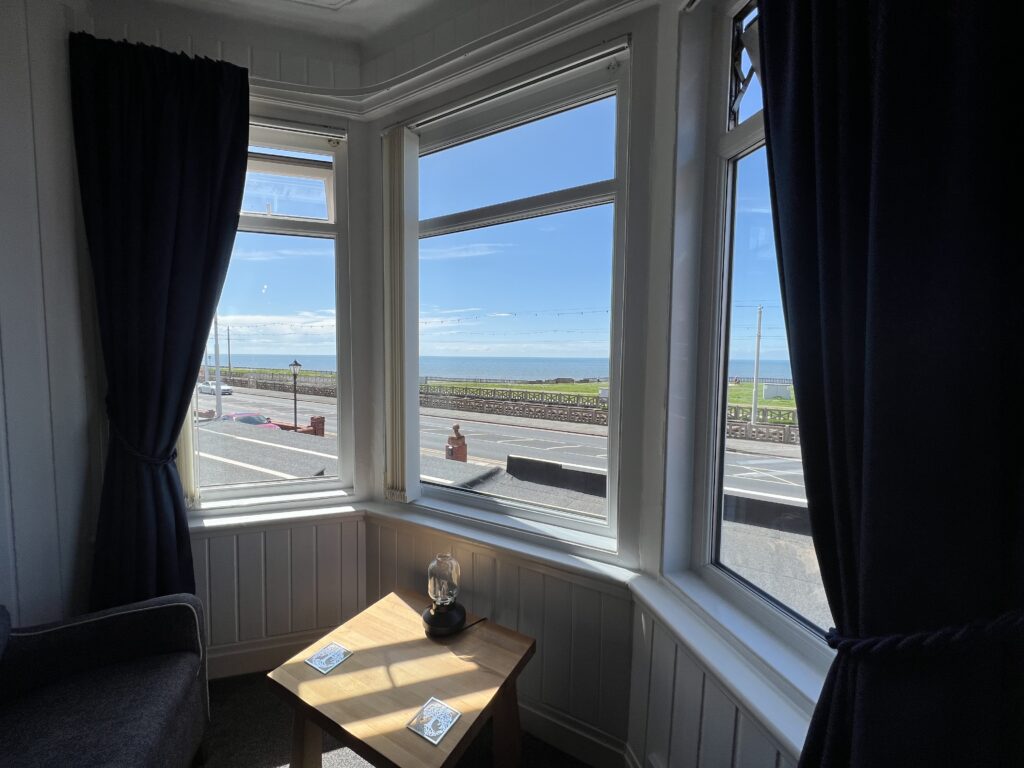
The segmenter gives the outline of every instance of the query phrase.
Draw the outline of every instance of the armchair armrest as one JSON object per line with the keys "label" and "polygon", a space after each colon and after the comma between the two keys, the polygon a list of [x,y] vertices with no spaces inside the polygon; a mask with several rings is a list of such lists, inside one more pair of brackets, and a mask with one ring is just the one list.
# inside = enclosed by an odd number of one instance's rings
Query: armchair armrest
{"label": "armchair armrest", "polygon": [[155,598],[73,618],[63,622],[12,629],[7,647],[0,662],[0,700],[12,699],[21,692],[88,669],[157,654],[190,651],[199,657],[199,673],[205,673],[205,634],[201,602],[194,595],[178,594]]}

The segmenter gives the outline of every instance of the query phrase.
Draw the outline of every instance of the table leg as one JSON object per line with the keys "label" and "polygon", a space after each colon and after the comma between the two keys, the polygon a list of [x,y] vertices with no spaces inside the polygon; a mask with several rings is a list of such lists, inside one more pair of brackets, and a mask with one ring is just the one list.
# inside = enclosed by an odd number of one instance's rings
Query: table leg
{"label": "table leg", "polygon": [[508,682],[498,694],[493,711],[492,721],[493,735],[493,755],[495,768],[517,768],[521,762],[521,736],[516,683],[514,679]]}
{"label": "table leg", "polygon": [[322,768],[323,739],[323,731],[318,725],[304,716],[302,712],[295,710],[293,725],[293,740],[292,747],[291,768]]}

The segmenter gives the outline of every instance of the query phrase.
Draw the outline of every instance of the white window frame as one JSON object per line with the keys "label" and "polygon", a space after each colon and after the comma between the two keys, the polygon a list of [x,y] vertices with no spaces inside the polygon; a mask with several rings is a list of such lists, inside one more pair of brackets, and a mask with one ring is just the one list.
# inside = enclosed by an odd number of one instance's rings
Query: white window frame
{"label": "white window frame", "polygon": [[305,159],[269,156],[250,152],[246,171],[312,179],[323,182],[325,189],[327,214],[325,219],[247,212],[240,213],[240,220],[245,219],[247,227],[271,228],[275,233],[279,233],[292,222],[302,227],[303,234],[311,234],[332,235],[336,224],[335,175],[333,168],[326,168],[323,163]]}
{"label": "white window frame", "polygon": [[[415,503],[441,513],[469,518],[483,524],[538,535],[552,542],[561,541],[610,552],[616,551],[619,522],[618,446],[620,440],[621,350],[624,309],[627,150],[629,134],[629,42],[622,38],[585,52],[564,63],[510,83],[412,122],[405,130],[418,157],[611,96],[616,95],[615,178],[419,221],[418,239],[611,203],[614,207],[610,344],[607,503],[605,520],[594,521],[534,505],[421,482],[418,463],[419,443],[418,378],[407,369],[418,361],[418,262],[418,249],[407,244],[403,276],[397,282],[405,284],[404,350],[391,349],[389,357],[405,356],[405,428],[389,427],[389,440],[407,442],[405,451],[398,447],[387,455],[404,457],[404,489],[384,489],[388,498]],[[404,196],[416,195],[413,173],[406,169]],[[416,210],[406,198],[403,208]],[[397,402],[397,392],[388,396]]]}
{"label": "white window frame", "polygon": [[178,445],[178,464],[184,492],[193,515],[202,516],[232,513],[244,508],[253,511],[276,508],[286,501],[290,506],[319,505],[353,495],[354,434],[353,429],[352,373],[348,230],[348,150],[345,132],[315,128],[307,129],[291,124],[286,127],[254,117],[250,123],[249,144],[276,149],[322,153],[331,157],[332,168],[316,161],[272,156],[250,152],[247,169],[324,180],[327,199],[327,220],[249,213],[239,214],[238,232],[329,238],[335,243],[335,279],[337,386],[336,400],[338,476],[202,487],[198,484],[197,445],[194,423],[187,423],[191,430],[183,429]]}
{"label": "white window frame", "polygon": [[[706,153],[704,177],[699,298],[696,307],[673,306],[673,333],[678,332],[677,324],[690,331],[696,327],[696,380],[692,389],[692,483],[682,482],[676,492],[668,492],[662,552],[662,578],[746,657],[810,716],[834,653],[827,647],[821,634],[787,608],[715,561],[716,539],[721,511],[722,460],[724,447],[724,408],[731,272],[735,162],[762,146],[765,140],[763,112],[758,112],[729,130],[730,75],[734,17],[750,0],[722,0],[711,9],[714,14],[706,118]],[[693,375],[693,361],[685,366],[672,366],[681,376],[674,375],[670,385],[674,392],[691,386],[681,379]],[[666,458],[666,482],[671,482],[672,467],[686,451],[673,449],[671,433]]]}

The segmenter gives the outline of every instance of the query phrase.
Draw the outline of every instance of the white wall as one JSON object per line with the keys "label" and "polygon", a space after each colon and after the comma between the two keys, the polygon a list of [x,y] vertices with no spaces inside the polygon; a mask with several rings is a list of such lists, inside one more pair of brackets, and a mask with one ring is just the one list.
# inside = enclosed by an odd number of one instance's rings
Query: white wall
{"label": "white wall", "polygon": [[0,443],[0,599],[10,607],[16,623],[27,624],[57,619],[81,610],[85,606],[98,487],[94,445],[98,433],[97,368],[89,363],[96,351],[96,332],[90,302],[91,286],[80,223],[69,101],[67,32],[91,27],[90,3],[79,0],[1,0],[0,5],[0,90],[5,96],[0,119],[0,223],[3,277],[0,281],[0,363],[3,368]]}

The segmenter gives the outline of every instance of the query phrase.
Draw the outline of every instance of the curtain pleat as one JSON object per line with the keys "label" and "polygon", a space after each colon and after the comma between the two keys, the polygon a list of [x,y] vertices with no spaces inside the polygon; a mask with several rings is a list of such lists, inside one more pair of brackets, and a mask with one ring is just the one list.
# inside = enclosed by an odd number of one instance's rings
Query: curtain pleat
{"label": "curtain pleat", "polygon": [[174,447],[188,408],[233,245],[244,184],[248,126],[248,72],[231,64],[175,54],[153,47],[98,39],[78,32],[70,36],[72,102],[79,182],[94,282],[108,393],[109,440],[95,546],[91,599],[93,610],[195,588],[185,504],[174,459]]}
{"label": "curtain pleat", "polygon": [[1024,532],[1021,383],[1024,355],[1024,283],[1017,222],[1020,157],[1009,107],[1017,82],[1018,25],[993,5],[965,2],[931,3],[763,0],[759,3],[761,68],[776,237],[799,420],[809,516],[825,588],[837,626],[829,639],[838,652],[822,691],[802,756],[801,766],[1002,766],[1024,764]]}

